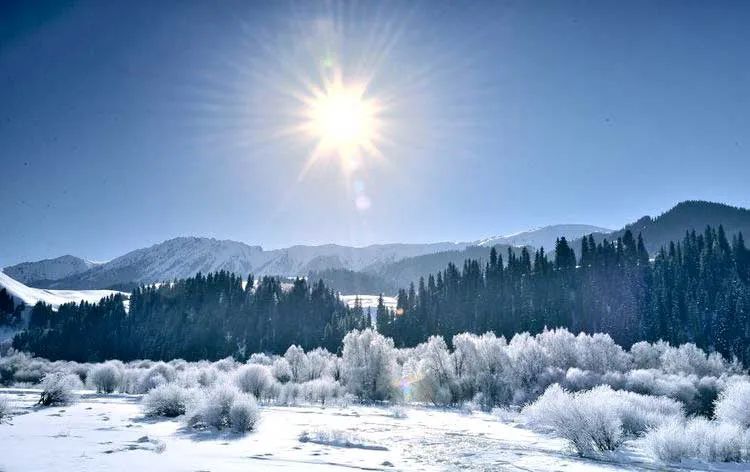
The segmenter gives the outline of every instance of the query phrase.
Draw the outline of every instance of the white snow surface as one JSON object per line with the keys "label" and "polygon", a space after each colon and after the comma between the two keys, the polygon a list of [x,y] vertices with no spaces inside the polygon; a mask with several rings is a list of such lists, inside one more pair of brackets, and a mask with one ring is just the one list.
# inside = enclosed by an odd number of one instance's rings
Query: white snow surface
{"label": "white snow surface", "polygon": [[[354,307],[357,299],[359,299],[362,308],[366,310],[369,308],[373,309],[377,308],[379,295],[371,295],[360,294],[356,295],[340,295],[340,299],[350,307]],[[394,297],[383,296],[383,301],[386,308],[395,309],[397,304],[397,299]]]}
{"label": "white snow surface", "polygon": [[595,226],[580,224],[561,224],[547,226],[504,236],[494,236],[477,241],[475,245],[484,246],[493,246],[499,244],[504,244],[521,247],[526,246],[530,246],[537,248],[544,247],[547,252],[554,251],[555,243],[557,238],[564,237],[569,241],[571,241],[592,233],[611,233],[613,230]]}
{"label": "white snow surface", "polygon": [[[476,412],[471,413],[424,407],[405,407],[406,418],[394,418],[384,406],[327,407],[294,407],[262,406],[260,421],[255,431],[242,435],[211,430],[198,431],[187,428],[182,419],[152,419],[144,418],[139,395],[101,395],[85,390],[78,402],[69,406],[41,408],[34,406],[40,391],[32,389],[0,389],[0,394],[10,400],[14,414],[11,420],[0,425],[0,470],[6,472],[29,471],[201,471],[358,470],[522,470],[526,471],[663,470],[687,470],[683,467],[672,468],[656,462],[640,449],[636,440],[627,442],[620,451],[597,460],[578,458],[560,439],[534,432],[511,420]],[[742,470],[743,464],[690,464],[690,470]],[[305,433],[311,430],[316,437],[355,438],[345,441],[304,441]]]}
{"label": "white snow surface", "polygon": [[52,306],[53,309],[57,309],[60,305],[73,302],[77,303],[84,301],[95,303],[105,297],[119,293],[127,297],[128,294],[111,290],[54,290],[40,289],[29,287],[0,271],[0,288],[5,288],[12,297],[23,302],[28,307],[34,306],[37,302],[41,301]]}

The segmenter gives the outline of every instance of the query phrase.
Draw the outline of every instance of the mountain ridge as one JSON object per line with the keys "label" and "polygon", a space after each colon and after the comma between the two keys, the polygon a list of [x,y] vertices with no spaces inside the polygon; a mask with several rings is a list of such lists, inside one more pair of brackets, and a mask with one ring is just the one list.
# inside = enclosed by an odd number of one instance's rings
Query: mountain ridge
{"label": "mountain ridge", "polygon": [[580,249],[581,236],[592,233],[598,242],[605,238],[614,240],[629,229],[636,235],[641,232],[650,253],[672,240],[680,240],[688,230],[702,231],[706,225],[723,225],[729,237],[739,232],[750,234],[750,210],[723,204],[689,199],[654,217],[645,216],[614,231],[596,226],[580,224],[557,224],[503,236],[495,236],[468,242],[406,243],[377,244],[355,247],[336,244],[296,245],[285,248],[266,250],[261,246],[225,239],[190,236],[180,236],[147,247],[134,250],[105,263],[94,263],[69,255],[37,262],[27,262],[8,267],[2,270],[19,281],[38,288],[93,289],[113,288],[126,290],[137,284],[159,282],[192,276],[199,271],[204,273],[224,270],[246,276],[251,273],[257,277],[266,275],[292,277],[328,270],[360,271],[379,275],[401,284],[411,277],[417,277],[428,268],[432,270],[439,261],[459,263],[462,257],[481,257],[482,252],[493,246],[521,248],[525,246],[535,248],[544,247],[551,255],[556,238],[564,236],[573,242],[573,248]]}

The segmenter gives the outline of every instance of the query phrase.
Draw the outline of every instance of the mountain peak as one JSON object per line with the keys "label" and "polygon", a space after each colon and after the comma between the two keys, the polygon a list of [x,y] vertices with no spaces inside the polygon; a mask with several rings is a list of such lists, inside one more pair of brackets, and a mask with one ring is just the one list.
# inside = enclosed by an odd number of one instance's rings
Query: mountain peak
{"label": "mountain peak", "polygon": [[584,224],[556,224],[533,229],[503,236],[496,236],[477,241],[475,244],[479,246],[491,246],[502,244],[517,246],[531,246],[537,248],[543,247],[547,249],[554,249],[555,241],[562,236],[569,240],[573,240],[592,233],[609,233],[613,231],[610,229]]}

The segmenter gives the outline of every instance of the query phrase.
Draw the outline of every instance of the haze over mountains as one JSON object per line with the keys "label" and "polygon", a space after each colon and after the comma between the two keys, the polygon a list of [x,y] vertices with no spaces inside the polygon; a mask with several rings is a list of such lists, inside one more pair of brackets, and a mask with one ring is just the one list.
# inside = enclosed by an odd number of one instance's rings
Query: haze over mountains
{"label": "haze over mountains", "polygon": [[381,244],[358,248],[332,244],[319,246],[293,246],[288,248],[269,250],[235,241],[196,237],[178,237],[150,247],[136,250],[105,263],[94,263],[69,255],[37,262],[28,262],[8,267],[2,270],[15,279],[33,287],[67,289],[130,289],[134,284],[151,283],[188,277],[200,271],[204,273],[224,270],[242,275],[305,276],[310,274],[342,272],[342,277],[347,277],[346,271],[364,272],[374,277],[367,285],[375,289],[388,292],[395,287],[402,287],[424,275],[441,270],[450,262],[459,265],[467,258],[487,258],[489,247],[497,247],[503,255],[509,247],[518,252],[524,246],[535,248],[544,247],[548,253],[552,252],[556,239],[563,236],[580,248],[580,237],[593,233],[596,239],[616,239],[628,228],[636,235],[641,232],[651,254],[672,240],[680,240],[688,230],[702,231],[706,225],[722,225],[730,238],[739,232],[750,235],[750,211],[718,203],[686,201],[655,218],[646,216],[615,231],[595,226],[576,224],[554,225],[505,236],[497,236],[470,242],[446,242],[422,244]]}

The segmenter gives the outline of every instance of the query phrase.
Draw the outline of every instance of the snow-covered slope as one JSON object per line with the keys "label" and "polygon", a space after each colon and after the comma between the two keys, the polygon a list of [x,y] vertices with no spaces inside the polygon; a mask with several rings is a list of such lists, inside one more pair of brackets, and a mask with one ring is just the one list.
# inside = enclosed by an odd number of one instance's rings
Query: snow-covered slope
{"label": "snow-covered slope", "polygon": [[543,247],[549,252],[554,250],[555,243],[557,238],[564,237],[569,241],[572,241],[586,235],[593,233],[609,233],[614,230],[589,225],[579,224],[563,224],[559,225],[552,225],[504,236],[496,236],[477,241],[476,245],[489,247],[499,244],[505,244],[515,246],[531,246],[535,248]]}
{"label": "snow-covered slope", "polygon": [[[369,309],[376,310],[378,303],[379,295],[340,295],[340,299],[350,307],[354,307],[358,299],[361,306],[365,310]],[[383,296],[384,307],[391,309],[395,309],[397,305],[397,299],[394,297]]]}
{"label": "snow-covered slope", "polygon": [[52,259],[47,259],[35,262],[26,262],[4,268],[1,272],[4,272],[17,281],[27,284],[35,285],[41,282],[58,280],[67,277],[73,276],[87,271],[99,264],[70,255],[66,255]]}
{"label": "snow-covered slope", "polygon": [[305,276],[311,271],[329,268],[344,268],[352,270],[360,270],[374,264],[385,264],[409,257],[466,247],[468,243],[398,244],[374,245],[360,248],[334,245],[310,246],[294,246],[287,248],[265,251],[259,246],[251,246],[235,241],[193,237],[179,237],[147,248],[136,250],[81,273],[59,279],[44,286],[52,288],[84,289],[110,287],[132,283],[154,283],[193,276],[199,271],[205,273],[224,270],[245,276],[251,272],[256,276],[270,275],[287,276]]}
{"label": "snow-covered slope", "polygon": [[354,247],[331,244],[316,246],[299,245],[281,249],[265,250],[259,246],[252,246],[236,241],[197,237],[179,237],[145,248],[136,250],[102,264],[94,265],[83,271],[81,264],[92,264],[69,255],[58,259],[68,261],[69,274],[61,269],[56,274],[52,269],[52,260],[21,264],[5,269],[8,274],[21,273],[22,279],[36,281],[33,286],[60,289],[128,288],[130,284],[155,283],[193,276],[198,272],[206,273],[224,270],[244,276],[251,273],[257,276],[269,275],[290,277],[305,276],[310,272],[328,269],[380,272],[390,265],[406,259],[453,251],[462,251],[473,246],[487,247],[499,244],[552,248],[557,237],[564,236],[571,240],[592,232],[610,232],[606,229],[587,225],[556,225],[507,236],[500,236],[472,242],[445,242],[422,244],[381,244],[362,247]]}
{"label": "snow-covered slope", "polygon": [[103,298],[120,292],[109,290],[54,290],[40,289],[29,287],[13,279],[7,274],[0,272],[0,288],[5,288],[9,294],[17,300],[22,302],[29,307],[34,305],[40,301],[50,305],[56,310],[62,304],[73,302],[77,303],[81,301],[97,302]]}

